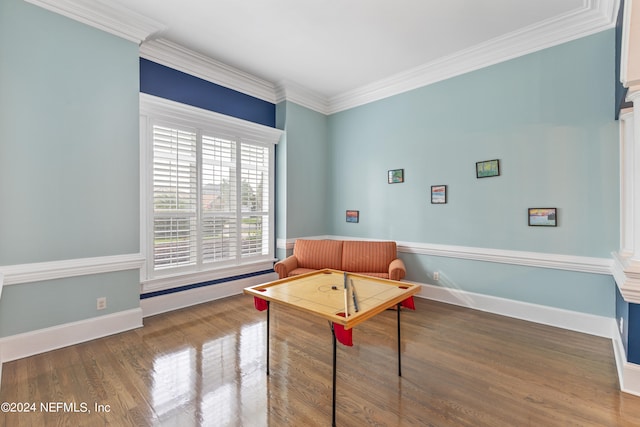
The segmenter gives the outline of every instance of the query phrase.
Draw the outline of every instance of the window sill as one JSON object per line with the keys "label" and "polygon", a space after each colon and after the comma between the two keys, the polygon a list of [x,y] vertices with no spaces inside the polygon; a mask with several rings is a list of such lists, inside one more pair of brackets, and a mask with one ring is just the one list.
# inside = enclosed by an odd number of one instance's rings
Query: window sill
{"label": "window sill", "polygon": [[249,274],[273,269],[273,265],[276,259],[272,259],[262,260],[244,264],[186,273],[158,277],[141,281],[141,293],[143,294],[165,290],[177,287],[212,281],[245,274]]}

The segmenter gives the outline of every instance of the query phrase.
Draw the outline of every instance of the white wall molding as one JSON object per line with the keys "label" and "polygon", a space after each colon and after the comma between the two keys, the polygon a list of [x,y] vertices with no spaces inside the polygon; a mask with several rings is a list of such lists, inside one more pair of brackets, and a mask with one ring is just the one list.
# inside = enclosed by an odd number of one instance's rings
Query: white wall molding
{"label": "white wall molding", "polygon": [[612,268],[612,273],[616,282],[617,286],[625,301],[631,303],[640,304],[640,261],[632,259],[631,257],[622,255],[617,253],[613,253],[614,262]]}
{"label": "white wall molding", "polygon": [[316,93],[292,81],[282,81],[275,84],[259,78],[187,49],[167,40],[161,39],[146,42],[141,45],[141,56],[153,61],[272,103],[290,101],[326,115],[335,113],[392,96],[521,56],[606,30],[615,27],[619,0],[585,0],[583,7],[558,17],[544,21],[403,72],[379,81],[330,98]]}
{"label": "white wall molding", "polygon": [[621,373],[619,377],[620,387],[623,392],[629,393],[640,397],[640,366],[624,361],[620,369]]}
{"label": "white wall molding", "polygon": [[142,312],[141,308],[136,308],[111,314],[73,322],[6,337],[0,339],[0,362],[6,362],[22,358],[95,339],[144,326],[142,322]]}
{"label": "white wall molding", "polygon": [[24,0],[31,3],[142,45],[140,51],[142,57],[226,87],[272,103],[287,100],[327,115],[372,102],[530,53],[557,45],[615,27],[619,0],[585,0],[583,7],[555,18],[547,20],[403,72],[363,87],[329,98],[315,93],[293,82],[285,81],[275,84],[232,67],[164,39],[145,41],[163,29],[164,25],[132,11],[123,6],[103,0]]}
{"label": "white wall molding", "polygon": [[140,113],[141,117],[150,116],[154,120],[158,119],[186,123],[201,129],[203,123],[207,124],[206,130],[210,130],[220,135],[238,138],[266,145],[277,145],[285,131],[279,129],[196,107],[140,92]]}
{"label": "white wall molding", "polygon": [[625,348],[619,331],[615,326],[612,339],[614,354],[618,376],[620,388],[623,392],[629,393],[635,395],[640,396],[640,366],[627,361]]}
{"label": "white wall molding", "polygon": [[[214,270],[206,270],[198,272],[185,274],[180,274],[145,280],[142,283],[142,294],[166,290],[178,287],[218,280],[236,276],[240,276],[273,269],[273,263],[277,260],[273,259],[269,259],[259,262],[254,262],[242,265],[232,265],[225,268],[218,268]],[[264,278],[264,275],[257,276]]]}
{"label": "white wall molding", "polygon": [[626,98],[633,103],[633,108],[627,109],[620,114],[620,139],[619,144],[620,156],[619,160],[620,170],[620,250],[613,254],[614,264],[612,269],[618,287],[625,301],[638,304],[640,300],[640,165],[640,151],[637,147],[640,143],[640,91],[630,90]]}
{"label": "white wall molding", "polygon": [[231,296],[243,293],[243,288],[264,283],[278,279],[277,273],[269,273],[214,285],[195,288],[190,290],[167,294],[141,300],[141,307],[143,311],[143,316],[146,317],[198,304]]}
{"label": "white wall molding", "polygon": [[352,91],[330,98],[328,115],[411,90],[469,72],[596,33],[614,27],[616,22],[616,16],[619,4],[617,0],[586,0],[582,8],[559,17],[544,21],[441,58]]}
{"label": "white wall molding", "polygon": [[139,44],[153,34],[165,29],[164,25],[145,16],[134,12],[114,2],[109,2],[101,0],[25,0],[25,1],[80,22],[133,42]]}
{"label": "white wall molding", "polygon": [[634,0],[625,0],[624,8],[621,45],[620,72],[620,80],[624,87],[629,88],[640,84],[640,55],[636,53],[640,50],[640,4],[636,1],[634,6]]}
{"label": "white wall molding", "polygon": [[205,80],[237,91],[271,103],[276,103],[276,86],[272,83],[193,51],[165,39],[158,39],[145,42],[140,46],[140,56],[149,60],[200,78]]}
{"label": "white wall molding", "polygon": [[[470,260],[534,267],[556,269],[588,273],[612,275],[613,259],[603,258],[521,251],[474,247],[435,244],[427,243],[397,241],[397,252]],[[322,236],[300,237],[306,239],[357,240],[390,240],[388,239],[373,239],[326,235]],[[278,249],[292,250],[296,239],[292,239],[277,239]]]}
{"label": "white wall molding", "polygon": [[611,318],[530,303],[460,290],[420,283],[422,288],[418,294],[419,297],[474,309],[504,316],[538,323],[602,337],[612,338],[612,331],[615,326],[615,320]]}
{"label": "white wall molding", "polygon": [[300,85],[290,81],[283,80],[279,82],[276,88],[276,103],[287,101],[292,102],[320,113],[327,115],[332,110],[328,99],[324,96],[314,92]]}
{"label": "white wall molding", "polygon": [[128,254],[109,256],[76,259],[13,265],[0,266],[0,273],[4,275],[4,286],[33,282],[79,276],[137,269],[141,268],[145,260],[143,256],[139,254]]}
{"label": "white wall molding", "polygon": [[480,261],[543,268],[556,269],[599,274],[611,275],[612,260],[608,258],[602,258],[546,253],[471,247],[403,242],[398,242],[398,251],[400,252]]}

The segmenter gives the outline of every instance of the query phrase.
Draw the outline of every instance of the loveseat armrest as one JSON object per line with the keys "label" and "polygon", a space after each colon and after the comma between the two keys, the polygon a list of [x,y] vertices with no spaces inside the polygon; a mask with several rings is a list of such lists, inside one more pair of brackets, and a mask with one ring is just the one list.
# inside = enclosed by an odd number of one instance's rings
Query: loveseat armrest
{"label": "loveseat armrest", "polygon": [[288,277],[290,272],[298,267],[298,261],[295,255],[291,255],[283,260],[278,262],[274,265],[274,269],[279,276],[279,279],[282,279]]}
{"label": "loveseat armrest", "polygon": [[389,280],[400,280],[405,277],[406,269],[404,263],[400,258],[395,258],[389,265]]}

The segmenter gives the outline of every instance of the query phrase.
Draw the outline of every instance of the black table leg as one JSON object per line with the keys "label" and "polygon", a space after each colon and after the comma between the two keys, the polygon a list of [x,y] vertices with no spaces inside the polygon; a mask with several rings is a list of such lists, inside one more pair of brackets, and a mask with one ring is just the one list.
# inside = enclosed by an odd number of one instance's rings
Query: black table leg
{"label": "black table leg", "polygon": [[335,427],[336,425],[336,370],[337,352],[337,348],[336,337],[333,323],[330,322],[333,339],[333,380],[332,387],[333,391],[332,402],[332,426]]}
{"label": "black table leg", "polygon": [[397,306],[397,336],[398,358],[398,375],[402,377],[401,368],[401,333],[400,318],[401,306],[400,302]]}

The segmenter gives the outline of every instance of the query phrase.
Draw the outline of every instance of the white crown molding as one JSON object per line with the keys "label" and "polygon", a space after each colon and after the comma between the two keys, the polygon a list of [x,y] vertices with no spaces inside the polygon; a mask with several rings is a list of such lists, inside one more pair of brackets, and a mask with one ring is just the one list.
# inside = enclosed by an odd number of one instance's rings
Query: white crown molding
{"label": "white crown molding", "polygon": [[[543,268],[564,270],[597,274],[612,275],[613,260],[608,258],[589,257],[558,254],[473,247],[413,242],[405,242],[397,241],[397,252],[480,261]],[[326,235],[326,236],[299,237],[303,239],[359,240],[390,240],[388,239],[373,239]],[[289,250],[293,249],[296,238],[290,239],[277,239],[277,248]]]}
{"label": "white crown molding", "polygon": [[164,39],[146,41],[150,35],[162,30],[162,25],[123,7],[108,3],[102,0],[24,0],[133,41],[141,42],[140,55],[144,58],[271,103],[290,101],[326,115],[335,113],[405,92],[536,51],[615,27],[619,0],[584,0],[583,7],[562,15],[525,28],[395,75],[379,81],[330,98],[315,93],[293,82],[285,81],[275,84],[217,61]]}
{"label": "white crown molding", "polygon": [[134,12],[115,3],[101,0],[25,0],[25,1],[51,11],[125,39],[139,44],[153,34],[165,29],[165,25],[140,14]]}
{"label": "white crown molding", "polygon": [[0,274],[4,275],[4,286],[48,280],[87,275],[137,269],[141,268],[145,259],[140,253],[135,254],[129,254],[66,260],[25,264],[0,266]]}
{"label": "white crown molding", "polygon": [[570,13],[541,22],[444,57],[371,84],[336,96],[329,100],[330,109],[327,113],[332,114],[431,84],[508,60],[599,32],[615,26],[619,0],[585,0],[583,7]]}
{"label": "white crown molding", "polygon": [[289,101],[318,112],[327,115],[330,110],[330,106],[327,98],[300,85],[291,81],[283,80],[276,87],[276,103],[285,101]]}
{"label": "white crown molding", "polygon": [[237,69],[198,53],[165,39],[145,41],[140,48],[141,57],[200,78],[207,81],[217,84],[271,103],[276,103],[276,88],[274,84]]}

